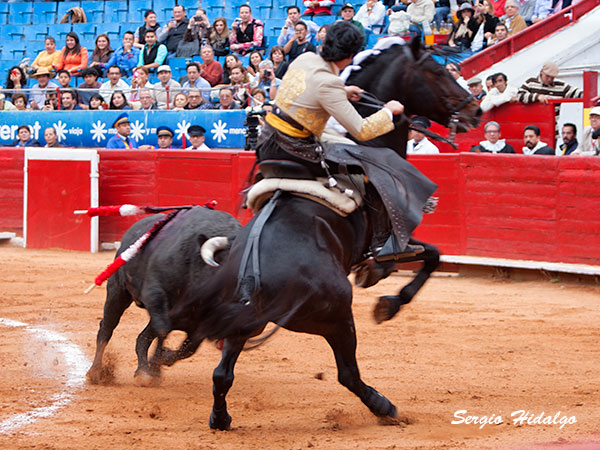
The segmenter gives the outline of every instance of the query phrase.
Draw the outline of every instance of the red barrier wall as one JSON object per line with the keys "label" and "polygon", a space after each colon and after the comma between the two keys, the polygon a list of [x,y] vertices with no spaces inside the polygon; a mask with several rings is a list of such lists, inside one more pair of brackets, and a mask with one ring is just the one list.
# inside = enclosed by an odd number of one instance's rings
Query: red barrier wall
{"label": "red barrier wall", "polygon": [[[435,155],[412,156],[408,159],[438,185],[439,206],[434,214],[426,215],[415,237],[435,244],[446,254],[498,257],[600,265],[600,172],[600,158],[476,154],[463,153]],[[247,211],[238,209],[239,192],[254,161],[253,153],[240,152],[132,151],[100,150],[100,204],[178,205],[218,200],[218,208],[232,213],[245,222],[249,216]],[[12,230],[21,234],[22,210],[23,151],[18,149],[0,150],[2,208],[0,231]],[[100,241],[105,242],[120,240],[121,235],[137,218],[100,218]]]}

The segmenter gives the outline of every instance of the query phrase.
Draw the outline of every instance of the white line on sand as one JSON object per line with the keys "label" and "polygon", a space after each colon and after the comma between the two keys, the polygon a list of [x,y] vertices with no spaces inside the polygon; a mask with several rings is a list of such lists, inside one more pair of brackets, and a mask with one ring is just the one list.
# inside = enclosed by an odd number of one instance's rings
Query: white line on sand
{"label": "white line on sand", "polygon": [[63,354],[68,368],[66,376],[67,378],[65,390],[50,397],[51,405],[44,407],[39,407],[24,413],[17,414],[1,422],[0,423],[0,433],[7,434],[21,427],[32,423],[39,419],[50,417],[60,409],[66,406],[74,397],[75,392],[82,387],[85,381],[85,375],[90,363],[79,347],[57,332],[34,327],[24,323],[8,319],[0,318],[0,326],[13,327],[21,327],[30,334],[39,339],[49,344],[54,344],[55,348]]}

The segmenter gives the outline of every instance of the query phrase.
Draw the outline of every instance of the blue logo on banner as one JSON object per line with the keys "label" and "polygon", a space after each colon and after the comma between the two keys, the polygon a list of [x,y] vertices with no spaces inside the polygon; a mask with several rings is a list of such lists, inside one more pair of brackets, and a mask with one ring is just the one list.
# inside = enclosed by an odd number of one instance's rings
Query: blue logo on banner
{"label": "blue logo on banner", "polygon": [[[245,143],[245,128],[243,124],[246,117],[245,110],[225,111],[212,110],[192,111],[128,111],[131,128],[130,139],[135,140],[138,146],[145,144],[157,146],[156,130],[157,126],[166,125],[173,129],[175,133],[173,148],[181,148],[183,134],[189,147],[190,144],[187,129],[192,125],[200,125],[207,130],[205,144],[211,148],[243,148]],[[45,128],[53,127],[56,131],[60,145],[71,147],[105,147],[107,142],[117,132],[112,126],[114,121],[123,111],[35,111],[2,112],[0,124],[0,146],[9,144],[17,138],[17,129],[21,124],[30,125],[32,132],[32,137],[43,145],[45,142],[43,137]]]}

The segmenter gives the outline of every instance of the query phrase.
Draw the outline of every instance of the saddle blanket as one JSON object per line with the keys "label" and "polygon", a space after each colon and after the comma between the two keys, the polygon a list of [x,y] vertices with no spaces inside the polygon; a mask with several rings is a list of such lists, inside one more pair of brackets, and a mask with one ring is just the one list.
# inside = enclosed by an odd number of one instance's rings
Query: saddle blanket
{"label": "saddle blanket", "polygon": [[362,186],[357,186],[357,182],[362,183],[362,176],[352,176],[352,181],[344,177],[335,177],[338,182],[338,186],[342,189],[349,189],[353,191],[352,195],[348,196],[337,189],[328,187],[328,182],[326,178],[319,178],[316,180],[297,180],[291,179],[269,178],[263,179],[252,186],[247,194],[246,205],[256,214],[275,192],[275,191],[280,190],[313,200],[331,209],[341,216],[346,216],[350,214],[362,205],[362,197],[360,191],[362,191]]}

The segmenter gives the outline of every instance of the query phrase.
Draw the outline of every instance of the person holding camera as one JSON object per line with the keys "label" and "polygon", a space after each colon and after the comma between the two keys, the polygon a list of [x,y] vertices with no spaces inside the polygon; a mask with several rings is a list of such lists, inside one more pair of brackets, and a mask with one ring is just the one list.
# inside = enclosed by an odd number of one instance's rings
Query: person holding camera
{"label": "person holding camera", "polygon": [[201,44],[205,42],[208,43],[210,35],[212,28],[208,18],[204,9],[198,8],[194,16],[190,18],[188,27],[190,28],[193,36],[200,41]]}
{"label": "person holding camera", "polygon": [[298,21],[295,26],[295,33],[293,38],[285,44],[284,51],[288,57],[288,62],[290,63],[300,55],[306,52],[311,52],[316,53],[316,46],[307,40],[308,28],[304,21]]}
{"label": "person holding camera", "polygon": [[277,89],[281,82],[281,80],[275,77],[275,74],[273,68],[273,62],[270,60],[263,60],[259,65],[259,72],[258,76],[250,85],[251,89],[260,88],[266,92],[268,101],[275,98],[277,93]]}
{"label": "person holding camera", "polygon": [[231,51],[239,54],[244,55],[259,47],[263,47],[264,35],[264,25],[260,20],[252,18],[251,6],[246,4],[239,7],[239,17],[234,20],[229,40]]}

